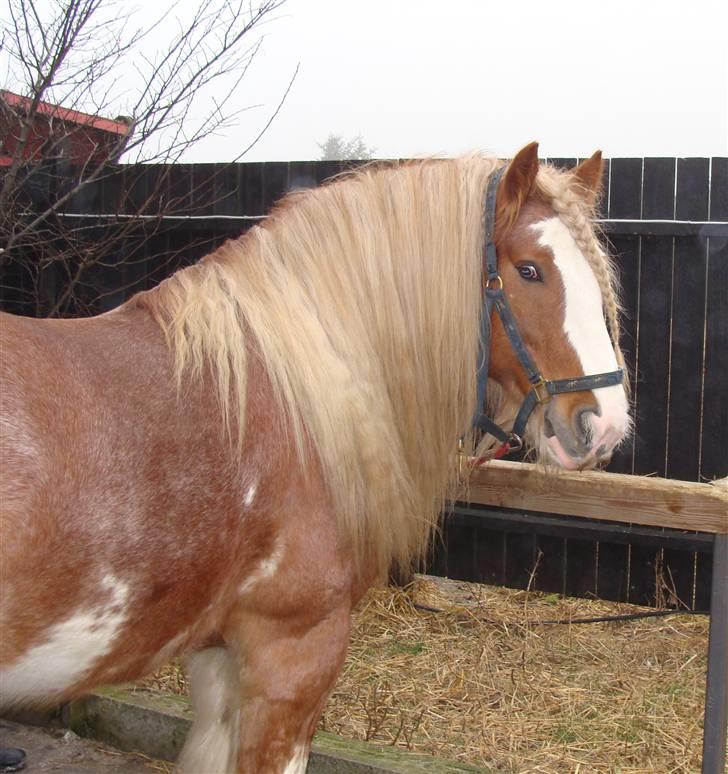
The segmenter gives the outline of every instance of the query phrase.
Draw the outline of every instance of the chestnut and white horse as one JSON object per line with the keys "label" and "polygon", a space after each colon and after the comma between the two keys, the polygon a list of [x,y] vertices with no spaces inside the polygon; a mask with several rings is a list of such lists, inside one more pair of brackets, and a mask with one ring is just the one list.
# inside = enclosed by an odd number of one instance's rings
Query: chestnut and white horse
{"label": "chestnut and white horse", "polygon": [[[483,203],[488,180],[502,164],[497,159],[476,156],[367,167],[313,190],[290,194],[261,225],[108,314],[81,320],[38,320],[4,315],[0,321],[1,373],[0,701],[5,705],[59,702],[102,684],[137,679],[177,656],[186,656],[196,717],[179,766],[188,772],[303,772],[319,715],[346,656],[352,605],[393,563],[404,567],[425,554],[442,507],[457,479],[458,439],[471,440],[482,310]],[[567,379],[618,368],[617,305],[610,266],[589,221],[603,166],[598,153],[569,173],[539,165],[534,143],[513,158],[499,184],[494,218],[499,279],[531,358],[549,379]],[[591,467],[607,458],[629,429],[628,404],[623,384],[557,394],[536,407],[527,425],[527,441],[545,460],[570,468]],[[530,385],[496,316],[492,317],[488,399],[498,423],[509,424]]]}

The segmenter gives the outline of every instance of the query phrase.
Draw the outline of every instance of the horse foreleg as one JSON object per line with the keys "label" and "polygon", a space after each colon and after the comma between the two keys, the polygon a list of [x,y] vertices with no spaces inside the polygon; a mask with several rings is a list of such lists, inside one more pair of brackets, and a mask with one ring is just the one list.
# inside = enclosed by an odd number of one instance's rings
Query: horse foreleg
{"label": "horse foreleg", "polygon": [[193,655],[187,665],[195,719],[180,757],[179,770],[185,774],[301,774],[305,772],[313,734],[325,701],[335,682],[344,660],[349,638],[350,610],[348,605],[332,612],[314,624],[246,615],[241,627],[239,642],[227,647],[208,648]]}
{"label": "horse foreleg", "polygon": [[348,605],[330,613],[314,624],[256,617],[254,621],[246,620],[242,634],[244,664],[241,680],[243,700],[240,711],[238,772],[268,774],[303,774],[306,769],[312,737],[325,702],[342,667],[349,639],[350,611]]}

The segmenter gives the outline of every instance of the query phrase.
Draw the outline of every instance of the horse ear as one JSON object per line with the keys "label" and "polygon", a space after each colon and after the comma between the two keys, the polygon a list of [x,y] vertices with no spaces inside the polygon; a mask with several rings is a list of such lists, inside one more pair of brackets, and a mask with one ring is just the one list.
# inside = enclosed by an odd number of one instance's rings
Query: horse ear
{"label": "horse ear", "polygon": [[497,198],[497,219],[499,228],[506,230],[515,222],[521,207],[526,200],[534,184],[538,170],[538,142],[532,142],[520,150],[512,160],[499,186]]}
{"label": "horse ear", "polygon": [[591,205],[595,203],[601,193],[603,173],[603,162],[601,150],[597,150],[589,159],[587,159],[574,168],[573,173],[582,191]]}

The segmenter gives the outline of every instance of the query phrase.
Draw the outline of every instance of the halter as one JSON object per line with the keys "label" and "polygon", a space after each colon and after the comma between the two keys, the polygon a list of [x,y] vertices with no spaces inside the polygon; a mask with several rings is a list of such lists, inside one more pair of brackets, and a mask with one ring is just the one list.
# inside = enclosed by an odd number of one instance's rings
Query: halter
{"label": "halter", "polygon": [[[501,168],[491,174],[487,188],[484,213],[484,250],[483,305],[477,375],[477,401],[473,427],[483,433],[492,435],[502,443],[493,456],[500,457],[523,448],[523,439],[527,423],[536,405],[548,403],[554,394],[592,390],[621,384],[625,375],[621,368],[610,372],[558,380],[547,380],[539,371],[528,352],[503,288],[503,281],[497,270],[497,254],[494,240],[496,199],[498,185],[506,168]],[[512,347],[532,386],[522,402],[511,431],[507,432],[483,413],[485,402],[489,367],[490,319],[494,306]]]}

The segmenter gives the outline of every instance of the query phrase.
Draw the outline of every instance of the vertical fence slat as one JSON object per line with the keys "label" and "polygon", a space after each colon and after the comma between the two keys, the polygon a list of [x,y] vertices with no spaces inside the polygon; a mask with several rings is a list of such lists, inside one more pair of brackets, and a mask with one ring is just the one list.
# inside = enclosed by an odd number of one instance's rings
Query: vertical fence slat
{"label": "vertical fence slat", "polygon": [[629,564],[629,545],[601,542],[599,546],[599,556],[597,576],[597,597],[617,601],[626,601],[628,597],[627,583]]}
{"label": "vertical fence slat", "polygon": [[[621,320],[621,344],[630,378],[634,378],[639,344],[637,333],[640,254],[640,237],[629,236],[611,238],[612,250],[617,264],[622,291],[620,295],[624,310]],[[633,472],[633,456],[634,434],[625,443],[621,444],[614,454],[608,468],[611,472],[628,473]],[[637,396],[639,392],[637,387],[634,392]]]}
{"label": "vertical fence slat", "polygon": [[728,240],[711,239],[708,246],[709,254],[707,296],[707,310],[705,347],[703,411],[703,426],[700,474],[705,481],[728,476]]}
{"label": "vertical fence slat", "polygon": [[505,538],[506,550],[506,560],[504,578],[506,585],[518,588],[527,588],[535,565],[536,555],[534,541],[536,537],[532,533],[515,532],[506,534]]}
{"label": "vertical fence slat", "polygon": [[197,163],[192,166],[192,196],[195,203],[195,210],[194,215],[199,216],[206,216],[213,215],[215,210],[215,201],[217,197],[216,186],[216,179],[217,165],[212,163]]}
{"label": "vertical fence slat", "polygon": [[665,601],[672,606],[692,608],[694,589],[694,576],[695,558],[694,553],[664,548],[662,559],[662,573],[667,595]]}
{"label": "vertical fence slat", "polygon": [[264,172],[264,163],[260,162],[239,164],[238,186],[240,191],[241,215],[248,216],[259,216],[265,213],[263,200],[264,190],[263,176]]}
{"label": "vertical fence slat", "polygon": [[697,237],[676,237],[675,242],[675,259],[674,266],[670,381],[669,426],[667,442],[667,463],[665,472],[668,477],[684,480],[697,480],[700,450],[700,427],[704,306],[706,271],[706,253],[704,241]]}
{"label": "vertical fence slat", "polygon": [[627,601],[640,605],[655,605],[655,566],[657,551],[654,547],[638,545],[632,545],[630,552],[630,569]]}
{"label": "vertical fence slat", "polygon": [[[684,480],[697,480],[699,476],[704,310],[707,257],[705,240],[695,236],[676,237],[673,286],[669,421],[666,476]],[[708,218],[708,193],[709,159],[690,159],[677,160],[676,199],[675,211],[677,219],[702,221]]]}
{"label": "vertical fence slat", "polygon": [[672,158],[645,158],[644,163],[643,196],[642,201],[642,217],[647,220],[673,220],[674,212],[676,159]]}
{"label": "vertical fence slat", "polygon": [[117,204],[123,207],[123,212],[128,215],[149,214],[148,200],[150,187],[154,192],[158,170],[154,167],[147,168],[143,165],[135,165],[122,168],[122,174],[111,177],[104,181],[104,189],[102,197],[101,212],[114,214],[117,210]]}
{"label": "vertical fence slat", "polygon": [[598,202],[597,217],[601,219],[606,219],[608,216],[608,210],[609,198],[611,159],[604,159],[603,162],[602,185],[601,195]]}
{"label": "vertical fence slat", "polygon": [[334,160],[318,161],[315,167],[315,174],[316,182],[319,184],[339,174],[343,170],[342,162]]}
{"label": "vertical fence slat", "polygon": [[467,580],[473,577],[476,572],[475,558],[476,528],[471,526],[459,526],[454,530],[450,524],[447,534],[446,552],[447,560],[447,577],[459,580]]}
{"label": "vertical fence slat", "polygon": [[711,181],[710,204],[710,220],[715,221],[728,221],[728,157],[716,157],[711,160]]}
{"label": "vertical fence slat", "polygon": [[[95,201],[96,211],[106,214],[112,214],[117,212],[124,204],[120,201],[125,171],[126,167],[114,165],[108,165],[99,179],[98,197]],[[76,210],[76,212],[87,212],[83,210]]]}
{"label": "vertical fence slat", "polygon": [[214,215],[236,216],[243,215],[240,192],[238,184],[238,164],[216,164],[214,168],[214,180],[215,192],[212,205],[212,211]]}
{"label": "vertical fence slat", "polygon": [[472,580],[476,582],[494,585],[503,584],[505,576],[504,549],[504,532],[497,530],[483,529],[477,528],[475,532],[475,572]]}
{"label": "vertical fence slat", "polygon": [[608,217],[614,219],[640,219],[641,213],[642,158],[618,158],[611,161],[609,206]]}
{"label": "vertical fence slat", "polygon": [[656,472],[664,476],[668,391],[671,273],[673,241],[672,237],[658,237],[644,236],[642,240],[640,289],[639,346],[640,358],[636,381],[637,401],[635,422],[634,473],[643,475]]}
{"label": "vertical fence slat", "polygon": [[679,158],[677,162],[676,197],[676,203],[675,216],[677,220],[700,221],[707,220],[709,212],[709,191],[708,184],[710,160],[706,158]]}
{"label": "vertical fence slat", "polygon": [[450,518],[449,514],[443,518],[441,529],[434,539],[429,556],[427,556],[424,571],[428,574],[440,577],[447,577],[447,535]]}
{"label": "vertical fence slat", "polygon": [[538,569],[535,579],[534,588],[540,591],[561,593],[563,588],[566,570],[566,540],[562,537],[543,535],[536,535],[536,546],[539,557]]}
{"label": "vertical fence slat", "polygon": [[188,214],[193,210],[194,204],[192,196],[192,174],[191,165],[187,164],[174,164],[169,175],[169,193],[170,209],[177,213],[184,214]]}
{"label": "vertical fence slat", "polygon": [[584,540],[576,538],[569,538],[567,542],[568,558],[566,573],[565,594],[571,596],[579,596],[594,595],[597,585],[596,569],[597,565],[597,542],[593,540]]}
{"label": "vertical fence slat", "polygon": [[289,162],[264,162],[263,190],[263,209],[264,213],[268,213],[273,206],[285,193],[288,189],[289,181]]}

